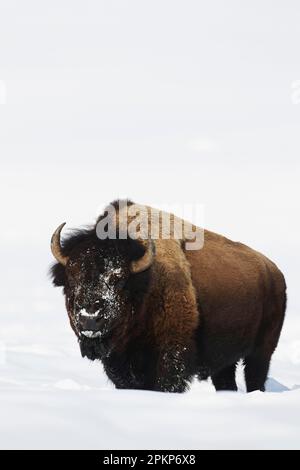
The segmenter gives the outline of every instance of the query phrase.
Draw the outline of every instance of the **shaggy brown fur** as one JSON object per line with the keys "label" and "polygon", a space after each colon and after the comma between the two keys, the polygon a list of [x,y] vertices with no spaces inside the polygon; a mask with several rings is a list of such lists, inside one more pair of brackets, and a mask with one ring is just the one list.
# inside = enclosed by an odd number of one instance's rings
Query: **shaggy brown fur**
{"label": "shaggy brown fur", "polygon": [[185,253],[186,257],[190,264],[193,283],[196,289],[199,307],[201,314],[201,327],[198,332],[199,355],[201,364],[206,368],[219,388],[235,388],[234,375],[229,372],[229,383],[226,379],[223,386],[219,384],[218,379],[221,371],[227,368],[234,369],[237,361],[243,357],[245,364],[245,375],[248,391],[259,389],[263,390],[271,357],[276,347],[283,323],[286,304],[286,284],[283,276],[274,263],[260,253],[240,243],[234,242],[220,235],[205,230],[205,241],[203,249],[199,251],[190,251]]}
{"label": "shaggy brown fur", "polygon": [[[240,243],[233,242],[222,236],[208,231],[204,232],[204,247],[200,250],[185,250],[185,239],[164,239],[153,240],[155,247],[155,256],[150,268],[143,273],[131,274],[127,268],[132,260],[138,260],[145,249],[142,240],[115,240],[111,242],[97,239],[94,228],[83,236],[66,240],[63,253],[71,258],[66,267],[58,264],[53,267],[54,285],[64,285],[68,311],[74,331],[78,334],[78,329],[75,325],[74,294],[69,279],[76,277],[73,269],[83,266],[89,277],[98,277],[95,256],[91,252],[101,249],[104,256],[114,257],[116,252],[125,262],[122,274],[127,286],[116,304],[122,311],[107,328],[106,334],[99,339],[80,339],[82,354],[94,359],[101,359],[109,378],[120,388],[142,388],[167,391],[184,391],[195,374],[202,380],[210,375],[217,390],[236,390],[235,369],[237,361],[244,359],[247,390],[264,389],[270,360],[278,341],[284,317],[286,297],[284,277],[275,265],[263,255]],[[86,275],[80,279],[83,286],[87,283]],[[80,306],[86,305],[86,299],[83,295]],[[119,213],[114,221],[118,228]],[[162,235],[161,223],[158,229]]]}

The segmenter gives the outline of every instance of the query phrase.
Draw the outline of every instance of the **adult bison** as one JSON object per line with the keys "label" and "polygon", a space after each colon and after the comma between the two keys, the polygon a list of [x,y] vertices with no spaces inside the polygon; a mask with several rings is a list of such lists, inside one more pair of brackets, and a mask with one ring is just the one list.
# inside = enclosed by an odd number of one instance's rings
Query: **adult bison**
{"label": "adult bison", "polygon": [[[78,338],[82,355],[92,360],[100,359],[109,378],[117,388],[132,388],[174,392],[184,392],[195,375],[201,380],[210,376],[216,390],[236,390],[235,373],[237,362],[243,359],[247,391],[263,390],[268,371],[270,360],[278,342],[284,318],[286,302],[286,287],[284,277],[275,264],[258,252],[240,243],[235,242],[205,229],[203,249],[187,251],[184,236],[176,238],[174,230],[169,239],[165,239],[160,221],[148,224],[158,224],[159,238],[119,236],[121,211],[116,201],[113,205],[116,211],[113,221],[117,237],[102,239],[97,235],[97,227],[107,216],[107,210],[92,228],[74,232],[61,243],[60,234],[64,223],[53,234],[51,246],[53,254],[58,262],[51,269],[54,286],[63,286],[67,309],[71,325]],[[134,204],[128,201],[122,211],[127,210]]]}

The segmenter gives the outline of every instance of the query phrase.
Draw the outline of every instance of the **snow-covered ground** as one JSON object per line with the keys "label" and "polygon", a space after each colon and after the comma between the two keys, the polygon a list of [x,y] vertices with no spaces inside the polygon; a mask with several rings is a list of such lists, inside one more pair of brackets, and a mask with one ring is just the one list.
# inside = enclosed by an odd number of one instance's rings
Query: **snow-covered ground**
{"label": "snow-covered ground", "polygon": [[238,377],[240,393],[216,393],[210,383],[194,383],[190,391],[183,395],[136,391],[118,391],[113,388],[102,371],[101,365],[81,358],[74,334],[68,324],[60,291],[52,289],[45,276],[44,282],[33,288],[34,282],[31,275],[22,273],[23,286],[19,286],[14,301],[9,298],[11,294],[4,289],[0,315],[0,448],[80,448],[105,449],[166,448],[171,449],[212,448],[300,448],[300,340],[300,324],[294,321],[287,320],[280,346],[274,358],[267,393],[245,394],[241,369]]}

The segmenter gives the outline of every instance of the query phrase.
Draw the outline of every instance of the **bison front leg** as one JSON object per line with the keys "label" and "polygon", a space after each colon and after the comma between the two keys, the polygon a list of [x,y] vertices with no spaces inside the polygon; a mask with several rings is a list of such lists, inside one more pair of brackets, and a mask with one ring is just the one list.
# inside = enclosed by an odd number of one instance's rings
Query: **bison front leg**
{"label": "bison front leg", "polygon": [[115,364],[109,363],[111,364],[105,364],[104,367],[106,373],[110,381],[114,384],[117,389],[145,389],[144,378],[142,375],[137,376],[132,369],[131,364],[127,363],[119,364]]}
{"label": "bison front leg", "polygon": [[111,365],[105,365],[104,367],[106,374],[110,381],[114,384],[116,388],[121,389],[132,389],[137,388],[136,384],[133,382],[129,369],[125,368],[121,368],[115,367]]}
{"label": "bison front leg", "polygon": [[129,353],[124,351],[120,354],[114,353],[104,359],[103,363],[105,371],[108,377],[118,389],[139,389],[154,390],[154,368],[156,361],[156,357],[148,351],[137,349],[136,351]]}
{"label": "bison front leg", "polygon": [[177,346],[160,352],[157,367],[157,373],[154,390],[166,392],[174,392],[181,393],[187,390],[194,374],[193,361],[194,356],[192,353],[191,348]]}
{"label": "bison front leg", "polygon": [[152,318],[152,325],[153,342],[156,346],[158,351],[158,358],[156,370],[155,390],[170,392],[185,392],[196,370],[195,364],[196,358],[195,336],[199,323],[199,314],[196,296],[191,278],[190,267],[180,246],[170,240],[169,253],[165,258],[164,266],[158,265],[156,274],[159,281],[153,290],[153,297],[156,301],[153,310],[149,312]]}

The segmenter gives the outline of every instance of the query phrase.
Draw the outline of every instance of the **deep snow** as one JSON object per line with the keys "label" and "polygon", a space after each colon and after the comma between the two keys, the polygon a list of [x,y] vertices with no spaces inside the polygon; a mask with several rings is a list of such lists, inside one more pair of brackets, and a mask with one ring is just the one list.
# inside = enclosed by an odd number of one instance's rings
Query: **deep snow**
{"label": "deep snow", "polygon": [[[99,363],[93,363],[81,358],[75,336],[68,324],[60,291],[49,288],[46,283],[36,290],[21,291],[19,301],[11,302],[9,310],[2,305],[0,320],[0,417],[0,448],[53,448],[134,449],[138,448],[159,449],[273,448],[300,448],[300,387],[299,365],[300,361],[299,325],[294,316],[286,322],[282,340],[274,358],[267,393],[256,392],[246,395],[241,370],[238,377],[240,393],[215,393],[210,382],[194,383],[189,392],[183,395],[136,391],[116,391],[108,381]],[[28,285],[33,283],[27,279]]]}

